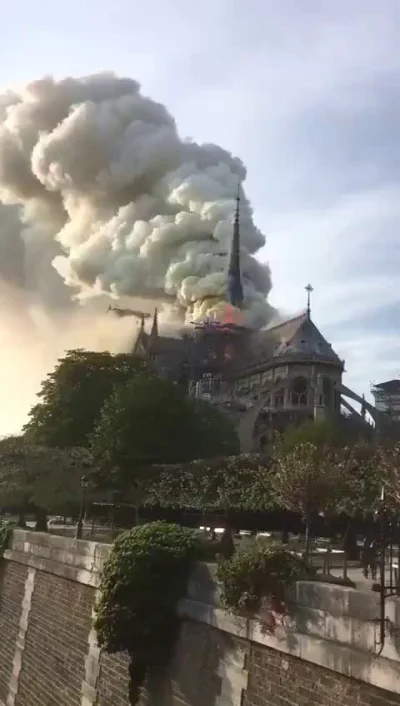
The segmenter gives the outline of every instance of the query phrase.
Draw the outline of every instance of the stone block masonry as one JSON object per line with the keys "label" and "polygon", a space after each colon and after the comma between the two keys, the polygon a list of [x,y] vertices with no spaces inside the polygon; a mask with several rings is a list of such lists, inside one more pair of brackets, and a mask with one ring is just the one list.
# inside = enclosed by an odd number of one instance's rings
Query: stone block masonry
{"label": "stone block masonry", "polygon": [[[180,638],[170,664],[164,672],[150,674],[140,706],[400,706],[400,601],[392,598],[388,603],[389,630],[384,650],[379,655],[376,643],[378,606],[376,595],[312,582],[298,582],[291,618],[271,636],[262,632],[259,622],[227,614],[221,609],[212,568],[199,565],[189,585],[187,597],[180,607],[183,620]],[[107,655],[99,650],[92,626],[93,608],[100,581],[100,573],[110,550],[110,546],[18,530],[14,532],[11,548],[0,562],[0,706],[128,706],[128,660],[126,655]]]}
{"label": "stone block masonry", "polygon": [[28,572],[26,567],[17,563],[3,561],[0,565],[0,700],[5,704],[8,699],[9,689],[11,678],[13,671],[13,665],[17,644],[17,640],[25,590],[25,584]]}
{"label": "stone block masonry", "polygon": [[374,687],[305,662],[301,659],[290,657],[271,649],[252,646],[248,666],[250,676],[242,706],[400,706],[400,699],[398,695]]}

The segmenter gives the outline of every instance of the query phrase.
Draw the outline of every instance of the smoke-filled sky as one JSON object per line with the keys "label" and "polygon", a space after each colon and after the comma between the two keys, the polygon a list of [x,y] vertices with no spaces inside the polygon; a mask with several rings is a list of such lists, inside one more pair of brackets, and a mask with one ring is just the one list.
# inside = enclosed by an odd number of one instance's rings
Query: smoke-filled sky
{"label": "smoke-filled sky", "polygon": [[246,174],[243,164],[219,146],[184,140],[180,137],[174,120],[163,105],[143,95],[137,81],[107,73],[98,73],[90,76],[57,80],[47,77],[0,95],[0,197],[7,222],[0,234],[3,256],[0,265],[0,276],[40,294],[44,304],[55,307],[60,299],[63,307],[69,290],[72,301],[82,304],[108,294],[119,302],[122,297],[142,297],[172,307],[175,316],[187,321],[211,314],[224,300],[236,194],[240,183],[241,206],[240,211],[243,280],[245,292],[245,305],[252,323],[264,326],[272,316],[265,299],[271,288],[269,268],[253,256],[265,243],[265,238],[254,225],[251,210],[241,186]]}
{"label": "smoke-filled sky", "polygon": [[[250,0],[204,0],[200,9],[182,0],[138,2],[134,0],[69,1],[68,7],[43,1],[40,13],[31,2],[18,0],[7,7],[8,21],[0,31],[0,83],[20,93],[25,85],[52,73],[57,81],[67,76],[81,77],[107,70],[140,82],[142,94],[167,106],[168,113],[154,104],[126,101],[118,107],[75,109],[63,128],[54,131],[57,109],[63,117],[71,102],[80,103],[77,88],[67,85],[70,96],[56,109],[49,82],[38,83],[43,109],[35,111],[28,107],[16,108],[8,130],[6,149],[1,132],[0,189],[9,202],[24,201],[24,239],[43,268],[39,276],[31,272],[30,288],[64,311],[65,298],[61,291],[54,297],[55,280],[50,282],[42,253],[54,247],[55,231],[65,251],[56,268],[85,295],[94,290],[126,291],[126,272],[132,272],[132,250],[149,238],[147,263],[152,272],[140,270],[149,297],[156,298],[167,276],[169,292],[184,307],[194,298],[190,286],[201,286],[207,294],[215,294],[214,272],[202,247],[203,221],[208,218],[210,243],[218,252],[226,250],[227,224],[215,233],[214,223],[229,222],[232,206],[230,193],[245,172],[242,164],[228,156],[238,156],[247,170],[245,193],[253,209],[254,228],[246,199],[244,237],[248,253],[254,253],[266,233],[266,244],[256,257],[270,264],[273,288],[268,301],[291,314],[305,306],[304,286],[310,281],[314,287],[313,318],[347,363],[347,382],[359,392],[367,391],[371,381],[397,376],[400,344],[398,293],[400,202],[398,128],[400,97],[400,55],[396,47],[400,21],[398,0],[338,0],[332,4],[313,0]],[[144,195],[140,207],[141,231],[131,236],[127,255],[124,225],[136,215],[129,212],[129,196],[137,189],[162,201],[165,223],[154,223],[155,205]],[[248,297],[257,316],[263,316],[260,295],[269,289],[268,273],[248,258]],[[227,157],[200,154],[194,146],[177,144],[171,115],[175,119],[179,135],[201,143],[216,143],[227,151]],[[124,130],[134,109],[144,111],[153,128],[132,141]],[[180,224],[175,217],[179,211],[191,212],[192,247],[180,242]],[[132,173],[132,155],[150,165],[151,183]],[[25,339],[25,353],[10,358],[22,369],[26,366],[27,329],[14,326]],[[13,239],[15,214],[1,214],[2,228]],[[21,277],[19,244],[14,242],[12,253],[16,280]],[[98,147],[106,130],[110,137],[108,154]],[[74,216],[75,228],[65,227],[65,209]],[[145,138],[147,151],[138,150],[139,137]],[[181,258],[171,277],[169,264]],[[45,329],[50,324],[34,309]],[[25,158],[30,150],[32,158],[30,171]],[[118,103],[118,90],[107,86]],[[161,251],[170,236],[175,243]],[[39,336],[36,351],[44,344]]]}

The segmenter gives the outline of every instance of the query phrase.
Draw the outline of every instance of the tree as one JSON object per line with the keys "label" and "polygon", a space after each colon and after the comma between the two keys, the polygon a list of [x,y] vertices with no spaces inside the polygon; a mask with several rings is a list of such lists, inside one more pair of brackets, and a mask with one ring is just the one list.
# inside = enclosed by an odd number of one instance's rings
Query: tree
{"label": "tree", "polygon": [[312,519],[315,515],[332,510],[340,496],[343,485],[343,470],[336,452],[327,448],[320,448],[309,441],[295,446],[290,452],[282,449],[280,453],[276,453],[274,460],[275,472],[271,478],[272,493],[278,505],[290,511],[299,513],[304,520],[306,531],[306,539],[305,556],[309,554],[310,540],[310,527]]}
{"label": "tree", "polygon": [[206,458],[225,457],[231,455],[240,453],[240,445],[238,437],[233,424],[227,415],[206,401],[197,399],[192,399],[189,404],[194,425],[194,433],[198,436],[195,454],[187,454],[191,459],[196,458]]}
{"label": "tree", "polygon": [[400,443],[390,444],[381,445],[377,448],[374,460],[375,464],[377,480],[376,485],[376,493],[379,498],[382,486],[384,487],[386,496],[385,501],[386,506],[390,509],[398,512],[400,507]]}
{"label": "tree", "polygon": [[186,462],[199,457],[214,457],[219,453],[238,453],[239,443],[234,429],[228,417],[211,406],[186,397],[180,386],[165,380],[138,376],[126,384],[117,388],[114,393],[104,404],[99,421],[91,438],[91,447],[95,464],[103,471],[103,482],[112,484],[119,489],[136,487],[138,495],[142,491],[145,479],[149,477],[149,466],[154,464]]}
{"label": "tree", "polygon": [[70,504],[78,504],[81,492],[80,480],[84,470],[91,466],[91,461],[88,452],[82,449],[73,449],[63,450],[56,448],[47,448],[33,444],[23,437],[6,437],[0,441],[0,496],[2,505],[9,504],[19,507],[22,521],[26,511],[30,508],[35,512],[37,523],[37,529],[45,531],[47,527],[46,515],[48,509],[59,510]]}
{"label": "tree", "polygon": [[369,425],[360,426],[358,423],[354,423],[350,420],[345,418],[341,418],[337,420],[309,420],[296,427],[290,428],[286,431],[278,441],[279,449],[289,451],[301,444],[309,442],[318,447],[336,449],[341,448],[359,443],[362,438],[367,439],[371,432]]}
{"label": "tree", "polygon": [[350,517],[364,517],[373,514],[378,508],[383,478],[382,457],[379,447],[368,443],[361,442],[344,448],[341,455],[341,465],[344,482],[342,489],[342,494],[338,501],[337,509]]}
{"label": "tree", "polygon": [[146,487],[146,504],[166,507],[199,509],[203,511],[214,510],[224,511],[235,510],[249,510],[253,511],[269,509],[272,505],[271,488],[271,465],[266,458],[258,454],[244,454],[234,456],[205,459],[198,459],[189,463],[157,466],[152,468]]}
{"label": "tree", "polygon": [[46,446],[56,446],[62,448],[88,446],[88,438],[100,416],[100,412],[104,402],[112,393],[116,384],[124,384],[136,376],[143,375],[148,377],[152,374],[145,361],[139,357],[126,354],[113,355],[106,352],[97,353],[80,350],[73,350],[68,352],[43,382],[39,395],[40,401],[31,409],[29,421],[24,429],[27,436],[33,443]]}

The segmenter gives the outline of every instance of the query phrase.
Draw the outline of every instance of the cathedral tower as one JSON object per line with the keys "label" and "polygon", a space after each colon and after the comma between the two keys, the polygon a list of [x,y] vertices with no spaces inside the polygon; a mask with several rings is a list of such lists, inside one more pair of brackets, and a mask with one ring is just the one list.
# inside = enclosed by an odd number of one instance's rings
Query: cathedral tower
{"label": "cathedral tower", "polygon": [[239,192],[240,186],[239,184],[236,202],[236,209],[233,232],[232,245],[227,280],[227,295],[228,303],[232,306],[240,309],[243,307],[244,299],[241,275],[240,260],[240,224],[239,220],[240,206],[240,196]]}

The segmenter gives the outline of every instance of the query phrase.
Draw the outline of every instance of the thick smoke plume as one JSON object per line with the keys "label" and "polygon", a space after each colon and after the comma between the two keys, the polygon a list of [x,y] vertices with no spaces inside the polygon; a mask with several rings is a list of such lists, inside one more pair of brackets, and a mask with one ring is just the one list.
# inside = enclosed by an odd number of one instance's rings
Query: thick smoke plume
{"label": "thick smoke plume", "polygon": [[[111,300],[128,307],[137,299],[149,311],[161,303],[165,325],[217,313],[223,307],[237,185],[245,180],[245,168],[240,161],[218,146],[198,144],[180,139],[174,120],[163,106],[141,94],[138,82],[107,73],[78,79],[68,78],[58,82],[49,77],[0,95],[0,360],[1,378],[0,433],[17,431],[23,422],[44,377],[65,349],[75,347],[116,350],[130,347],[134,325],[132,319],[116,322],[104,313]],[[241,210],[242,262],[248,324],[259,326],[268,322],[272,312],[265,299],[270,289],[270,271],[253,257],[266,240],[253,223],[251,208],[242,189]]]}
{"label": "thick smoke plume", "polygon": [[[116,298],[133,296],[166,302],[185,320],[208,314],[224,300],[227,268],[237,185],[245,179],[245,168],[241,162],[216,145],[200,145],[180,139],[174,120],[164,106],[142,95],[136,81],[106,73],[85,78],[55,81],[51,78],[33,82],[20,91],[11,91],[0,96],[0,201],[9,206],[2,219],[0,242],[1,269],[7,278],[41,294],[45,301],[62,306],[71,294],[82,301],[106,292]],[[243,275],[246,301],[250,322],[257,325],[267,323],[270,310],[265,300],[270,288],[269,270],[253,257],[266,240],[253,223],[250,206],[243,193],[241,219]],[[60,277],[70,290],[70,295],[59,284]]]}

